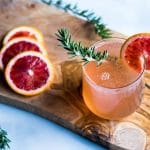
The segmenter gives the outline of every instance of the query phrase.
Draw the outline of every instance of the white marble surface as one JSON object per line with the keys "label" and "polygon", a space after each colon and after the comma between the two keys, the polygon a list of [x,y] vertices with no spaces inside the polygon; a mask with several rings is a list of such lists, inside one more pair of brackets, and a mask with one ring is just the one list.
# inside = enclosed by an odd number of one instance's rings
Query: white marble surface
{"label": "white marble surface", "polygon": [[[5,129],[9,133],[9,137],[12,141],[10,145],[12,150],[104,150],[101,147],[63,128],[51,122],[30,113],[16,109],[16,108],[5,106],[7,105],[0,104],[0,126]],[[78,3],[79,8],[84,9],[89,9],[94,11],[103,18],[103,22],[106,23],[109,28],[116,30],[125,34],[130,35],[139,32],[146,32],[150,31],[150,23],[149,19],[150,11],[150,0],[65,0],[66,2],[73,3]]]}
{"label": "white marble surface", "polygon": [[149,21],[150,13],[150,0],[65,0],[65,2],[69,3],[73,3],[73,4],[77,3],[80,9],[87,9],[92,10],[97,14],[102,17],[104,23],[110,28],[125,34],[127,35],[131,35],[136,33],[139,32],[150,32],[150,19]]}
{"label": "white marble surface", "polygon": [[8,132],[10,140],[12,141],[10,144],[11,150],[104,150],[104,148],[102,148],[94,143],[66,129],[51,122],[47,120],[27,112],[11,107],[1,104],[0,105],[0,126]]}

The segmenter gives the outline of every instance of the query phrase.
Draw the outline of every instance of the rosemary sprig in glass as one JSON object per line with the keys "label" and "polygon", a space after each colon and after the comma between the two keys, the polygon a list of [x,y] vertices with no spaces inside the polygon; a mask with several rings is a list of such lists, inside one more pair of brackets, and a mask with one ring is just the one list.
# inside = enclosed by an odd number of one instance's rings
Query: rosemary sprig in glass
{"label": "rosemary sprig in glass", "polygon": [[42,2],[47,4],[48,5],[53,5],[60,9],[64,10],[66,12],[70,12],[88,21],[88,22],[93,24],[95,28],[95,32],[102,38],[107,38],[111,37],[111,34],[110,30],[106,28],[106,25],[101,22],[101,17],[97,17],[94,12],[92,12],[88,10],[80,10],[75,3],[75,5],[67,4],[66,4],[61,0],[54,1],[52,0],[41,0]]}
{"label": "rosemary sprig in glass", "polygon": [[95,52],[95,48],[93,47],[84,47],[80,42],[76,42],[71,39],[71,36],[68,30],[66,29],[59,29],[58,32],[57,34],[56,32],[57,40],[60,41],[62,47],[67,50],[69,55],[72,55],[72,57],[79,56],[80,56],[82,60],[85,64],[91,61],[96,61],[98,66],[99,65],[102,64],[104,60],[105,61],[108,57],[108,52],[106,50],[102,52]]}
{"label": "rosemary sprig in glass", "polygon": [[10,148],[9,145],[10,141],[7,137],[7,132],[4,130],[0,128],[0,150],[5,150],[6,148]]}

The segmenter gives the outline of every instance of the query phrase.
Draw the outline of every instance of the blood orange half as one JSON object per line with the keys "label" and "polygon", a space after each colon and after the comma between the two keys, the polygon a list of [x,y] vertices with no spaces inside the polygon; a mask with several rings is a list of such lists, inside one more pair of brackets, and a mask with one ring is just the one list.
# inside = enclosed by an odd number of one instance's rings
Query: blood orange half
{"label": "blood orange half", "polygon": [[9,61],[9,60],[15,56],[19,53],[23,52],[24,51],[35,51],[40,52],[44,55],[47,55],[46,51],[43,45],[42,47],[42,44],[40,44],[36,41],[32,39],[26,38],[16,38],[12,40],[5,45],[4,46],[1,51],[0,54],[0,68],[3,70]]}
{"label": "blood orange half", "polygon": [[49,87],[53,80],[53,70],[52,63],[45,57],[40,53],[31,51],[29,52],[23,52],[11,59],[6,68],[5,73],[5,77],[8,84],[14,91],[22,95],[29,96],[35,95],[40,93],[42,92]]}
{"label": "blood orange half", "polygon": [[9,31],[4,38],[3,42],[4,46],[6,44],[11,40],[15,38],[22,37],[26,37],[31,38],[41,43],[43,43],[43,36],[41,32],[37,29],[32,27],[26,26],[19,26],[21,27],[17,27]]}
{"label": "blood orange half", "polygon": [[142,63],[141,59],[144,55],[145,60],[146,70],[149,71],[150,69],[150,33],[140,33],[135,35],[134,35],[128,38],[123,45],[121,51],[121,57],[123,57],[127,62],[130,66],[136,70],[140,71],[142,69],[141,66],[142,66],[141,63]]}

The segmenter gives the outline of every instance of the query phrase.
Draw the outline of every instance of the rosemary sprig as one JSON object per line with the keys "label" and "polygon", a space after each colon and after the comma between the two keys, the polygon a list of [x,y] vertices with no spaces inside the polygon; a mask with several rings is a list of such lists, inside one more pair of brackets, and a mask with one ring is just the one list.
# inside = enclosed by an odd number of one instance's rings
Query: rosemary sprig
{"label": "rosemary sprig", "polygon": [[57,34],[56,32],[57,40],[60,41],[62,47],[68,51],[68,55],[69,54],[73,56],[71,57],[80,56],[83,62],[85,62],[85,64],[91,61],[96,61],[98,66],[99,65],[102,64],[103,61],[107,59],[108,55],[108,52],[106,50],[102,52],[95,52],[95,48],[93,47],[83,47],[85,46],[81,45],[81,42],[76,42],[71,39],[71,36],[68,30],[66,29],[59,29],[58,32]]}
{"label": "rosemary sprig", "polygon": [[70,12],[84,19],[93,24],[95,28],[95,32],[101,37],[103,38],[107,38],[111,37],[111,33],[109,29],[106,28],[106,25],[101,22],[101,17],[97,17],[94,12],[88,11],[90,10],[80,10],[75,3],[75,5],[67,4],[66,4],[61,0],[54,1],[52,0],[41,0],[42,2],[47,4],[48,5],[53,5],[60,9],[64,10],[66,12]]}
{"label": "rosemary sprig", "polygon": [[7,132],[4,130],[0,128],[0,150],[5,150],[6,148],[10,148],[9,145],[10,141],[7,137]]}

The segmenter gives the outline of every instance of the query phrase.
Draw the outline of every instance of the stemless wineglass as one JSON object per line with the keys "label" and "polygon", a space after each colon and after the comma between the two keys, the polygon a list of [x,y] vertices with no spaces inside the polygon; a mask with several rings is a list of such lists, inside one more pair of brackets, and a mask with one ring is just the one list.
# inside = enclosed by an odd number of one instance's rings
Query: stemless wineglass
{"label": "stemless wineglass", "polygon": [[100,41],[93,45],[94,46],[96,51],[102,51],[107,50],[109,54],[109,58],[99,66],[97,66],[96,62],[89,62],[88,64],[83,66],[83,83],[82,92],[84,100],[84,101],[87,106],[92,112],[98,116],[103,118],[112,120],[116,120],[129,115],[135,111],[139,106],[141,102],[142,98],[143,84],[144,86],[142,78],[144,71],[144,65],[145,67],[144,61],[141,61],[141,66],[142,70],[138,72],[138,71],[131,68],[125,60],[121,59],[120,58],[120,53],[121,47],[125,40],[126,39],[116,38],[110,38],[112,39],[108,39]]}

